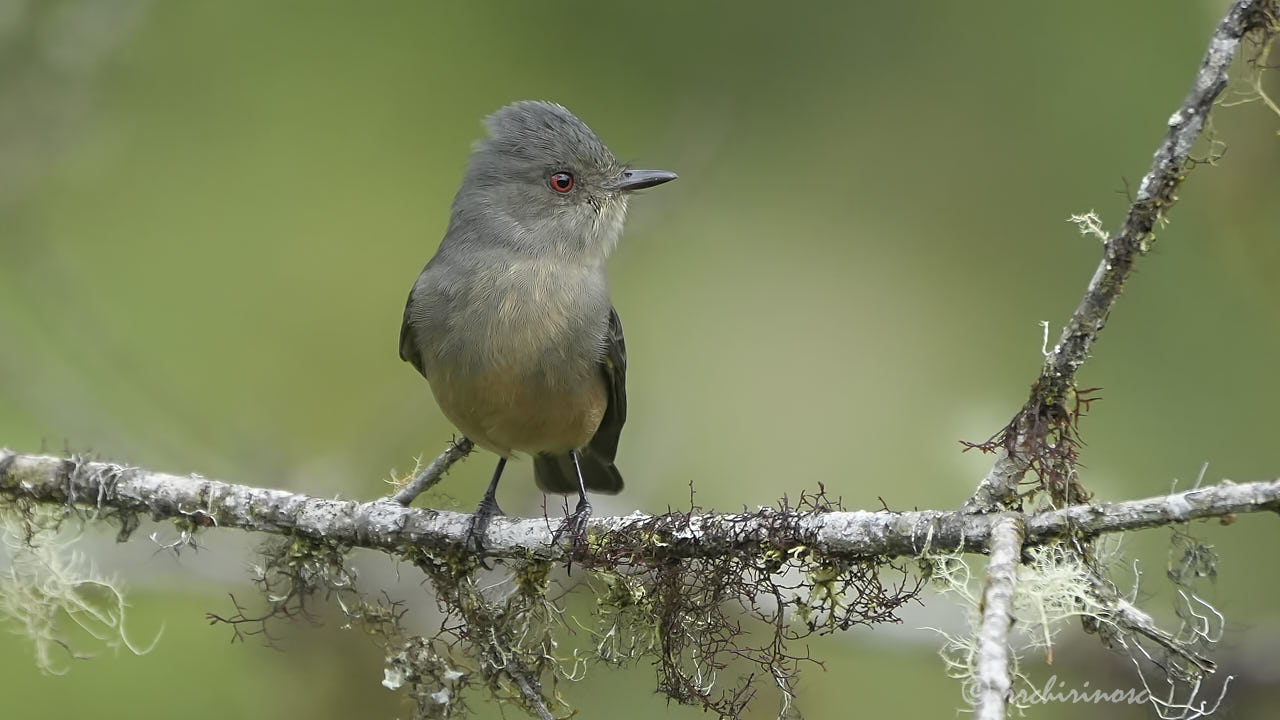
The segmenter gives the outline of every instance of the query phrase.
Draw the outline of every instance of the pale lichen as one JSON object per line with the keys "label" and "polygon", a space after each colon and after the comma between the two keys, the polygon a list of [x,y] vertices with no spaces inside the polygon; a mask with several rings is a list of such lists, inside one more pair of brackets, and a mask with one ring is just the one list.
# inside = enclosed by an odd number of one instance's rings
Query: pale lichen
{"label": "pale lichen", "polygon": [[0,501],[0,538],[6,567],[0,570],[0,624],[31,642],[38,669],[49,674],[62,674],[69,671],[71,660],[87,657],[93,645],[115,651],[122,648],[137,655],[148,653],[160,639],[160,632],[145,646],[131,639],[126,629],[127,602],[121,582],[99,571],[75,546],[82,535],[76,522],[68,523],[68,511],[62,507],[24,502],[20,500]]}

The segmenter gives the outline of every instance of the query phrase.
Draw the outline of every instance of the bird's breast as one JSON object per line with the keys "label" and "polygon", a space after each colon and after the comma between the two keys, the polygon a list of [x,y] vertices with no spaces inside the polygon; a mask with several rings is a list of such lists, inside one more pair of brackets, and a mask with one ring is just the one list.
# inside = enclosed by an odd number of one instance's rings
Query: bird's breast
{"label": "bird's breast", "polygon": [[467,268],[435,268],[420,286],[411,322],[430,379],[432,366],[484,374],[492,370],[510,374],[544,376],[549,384],[568,383],[597,372],[609,310],[609,300],[603,273],[599,267],[582,267],[546,258],[492,258]]}
{"label": "bird's breast", "polygon": [[511,452],[561,451],[583,446],[593,435],[607,404],[607,394],[599,367],[610,304],[602,275],[548,261],[523,260],[496,267],[492,264],[469,277],[454,271],[448,293],[424,289],[421,325],[417,329],[427,379],[442,410],[467,435],[485,447],[505,455]]}
{"label": "bird's breast", "polygon": [[495,277],[492,286],[477,287],[477,299],[469,306],[474,317],[464,324],[485,328],[482,336],[476,339],[479,362],[491,361],[500,365],[535,366],[546,372],[583,373],[598,362],[608,309],[608,300],[602,277],[588,269],[561,265],[549,260],[524,260],[511,264]]}

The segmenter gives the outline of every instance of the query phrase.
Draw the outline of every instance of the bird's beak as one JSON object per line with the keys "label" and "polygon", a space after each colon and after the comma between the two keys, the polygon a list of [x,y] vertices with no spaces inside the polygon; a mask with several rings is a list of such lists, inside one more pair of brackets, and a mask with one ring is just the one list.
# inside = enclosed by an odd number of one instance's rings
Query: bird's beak
{"label": "bird's beak", "polygon": [[658,170],[625,170],[607,187],[612,191],[632,191],[651,187],[677,179],[677,175],[673,172]]}

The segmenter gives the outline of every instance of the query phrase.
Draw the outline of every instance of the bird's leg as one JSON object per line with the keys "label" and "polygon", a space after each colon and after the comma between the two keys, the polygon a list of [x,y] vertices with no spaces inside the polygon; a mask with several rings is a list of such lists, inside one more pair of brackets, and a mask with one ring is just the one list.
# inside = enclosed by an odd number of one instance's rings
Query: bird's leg
{"label": "bird's leg", "polygon": [[490,483],[471,520],[466,543],[467,548],[477,553],[483,553],[484,549],[483,539],[491,519],[495,515],[504,515],[496,500],[496,490],[507,460],[505,457],[500,457]]}
{"label": "bird's leg", "polygon": [[572,547],[584,546],[587,523],[592,513],[592,508],[587,496],[584,479],[580,465],[577,450],[571,450],[569,455],[577,477],[579,493],[579,500],[572,514],[566,517],[562,526],[556,534],[556,539],[568,532]]}

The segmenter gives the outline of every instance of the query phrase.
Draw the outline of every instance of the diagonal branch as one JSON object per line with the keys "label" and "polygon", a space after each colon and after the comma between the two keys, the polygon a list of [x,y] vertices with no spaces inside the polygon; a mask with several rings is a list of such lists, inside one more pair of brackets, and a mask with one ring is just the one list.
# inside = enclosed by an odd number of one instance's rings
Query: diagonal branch
{"label": "diagonal branch", "polygon": [[531,681],[528,673],[511,661],[502,670],[515,681],[522,696],[528,704],[531,711],[541,720],[556,720],[548,708],[540,692],[534,688],[535,683]]}
{"label": "diagonal branch", "polygon": [[441,480],[453,464],[466,457],[474,449],[474,443],[468,438],[464,436],[451,442],[444,451],[419,474],[391,497],[394,502],[407,506],[420,494],[427,491]]}
{"label": "diagonal branch", "polygon": [[1045,433],[1072,421],[1076,374],[1088,358],[1090,351],[1131,274],[1137,258],[1149,251],[1155,239],[1154,231],[1177,198],[1177,191],[1187,175],[1190,151],[1204,127],[1212,106],[1228,82],[1227,74],[1242,39],[1254,30],[1274,35],[1277,10],[1275,0],[1236,0],[1216,29],[1190,89],[1178,110],[1168,120],[1168,129],[1139,188],[1121,228],[1106,242],[1104,253],[1077,308],[1070,317],[1057,344],[1046,357],[1040,375],[1033,385],[1030,399],[1008,427],[1002,448],[992,468],[964,507],[971,511],[991,511],[1013,503],[1023,476],[1042,453],[1040,446]]}

